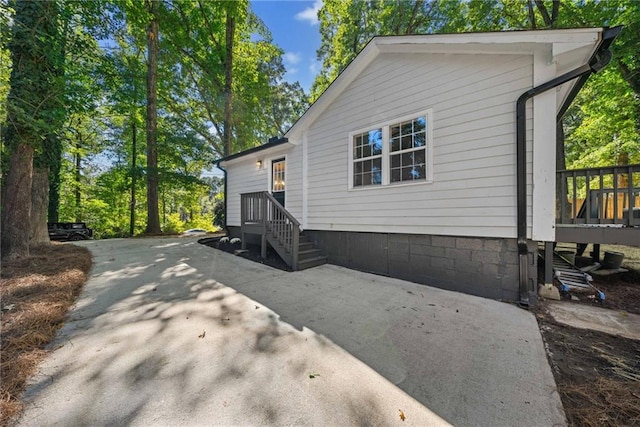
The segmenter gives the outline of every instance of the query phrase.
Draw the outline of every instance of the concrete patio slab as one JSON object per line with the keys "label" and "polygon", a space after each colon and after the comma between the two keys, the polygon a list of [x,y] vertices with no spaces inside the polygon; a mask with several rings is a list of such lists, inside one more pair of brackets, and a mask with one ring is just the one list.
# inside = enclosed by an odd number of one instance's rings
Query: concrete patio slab
{"label": "concrete patio slab", "polygon": [[155,238],[82,242],[94,253],[94,267],[90,280],[53,346],[57,349],[46,359],[25,395],[28,406],[19,424],[23,426],[60,425],[413,425],[565,425],[565,418],[533,314],[507,304],[328,265],[300,272],[287,273],[197,244],[196,238]]}

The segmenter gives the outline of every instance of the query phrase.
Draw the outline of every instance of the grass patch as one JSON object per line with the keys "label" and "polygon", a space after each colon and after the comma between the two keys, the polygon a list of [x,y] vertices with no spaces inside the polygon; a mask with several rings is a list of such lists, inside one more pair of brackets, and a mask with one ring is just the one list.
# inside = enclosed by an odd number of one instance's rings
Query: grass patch
{"label": "grass patch", "polygon": [[0,340],[2,344],[2,354],[0,362],[0,425],[7,425],[18,417],[23,408],[20,398],[27,381],[47,353],[45,346],[53,340],[57,331],[63,324],[70,306],[74,303],[87,279],[92,265],[91,253],[88,249],[68,244],[54,244],[32,250],[32,257],[3,262],[0,277],[0,297],[2,312],[0,324]]}

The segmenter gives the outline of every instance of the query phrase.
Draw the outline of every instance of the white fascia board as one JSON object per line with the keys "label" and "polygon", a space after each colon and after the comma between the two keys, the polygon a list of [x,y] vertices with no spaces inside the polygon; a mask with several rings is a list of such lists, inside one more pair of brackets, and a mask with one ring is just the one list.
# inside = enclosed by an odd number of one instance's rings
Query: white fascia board
{"label": "white fascia board", "polygon": [[374,39],[379,46],[387,45],[412,43],[413,44],[489,44],[540,43],[554,43],[558,42],[571,43],[586,43],[596,41],[603,28],[583,28],[580,29],[544,30],[471,33],[443,34],[399,36],[382,36]]}
{"label": "white fascia board", "polygon": [[552,53],[553,57],[556,57],[566,53],[574,51],[580,49],[587,50],[591,49],[592,53],[594,51],[591,48],[596,46],[596,42],[600,39],[596,37],[595,39],[588,42],[571,43],[559,42],[553,43],[553,48]]}

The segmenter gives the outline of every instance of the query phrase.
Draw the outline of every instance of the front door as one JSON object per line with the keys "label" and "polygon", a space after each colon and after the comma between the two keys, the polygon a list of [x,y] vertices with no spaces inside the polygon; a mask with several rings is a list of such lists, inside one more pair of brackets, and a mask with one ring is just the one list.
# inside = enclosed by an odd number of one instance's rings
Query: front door
{"label": "front door", "polygon": [[272,193],[275,199],[284,207],[285,205],[285,158],[281,158],[273,161],[272,164]]}

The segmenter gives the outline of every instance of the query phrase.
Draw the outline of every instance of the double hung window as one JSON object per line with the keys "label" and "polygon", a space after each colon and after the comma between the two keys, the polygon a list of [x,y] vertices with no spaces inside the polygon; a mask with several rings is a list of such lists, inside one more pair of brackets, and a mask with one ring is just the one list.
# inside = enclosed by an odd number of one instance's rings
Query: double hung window
{"label": "double hung window", "polygon": [[380,126],[350,134],[350,161],[351,165],[350,188],[373,186],[381,186],[399,183],[426,182],[431,180],[432,149],[431,144],[431,110],[423,113],[391,121]]}
{"label": "double hung window", "polygon": [[382,129],[376,129],[353,136],[353,157],[354,161],[353,166],[354,170],[353,177],[353,186],[377,185],[382,183]]}

